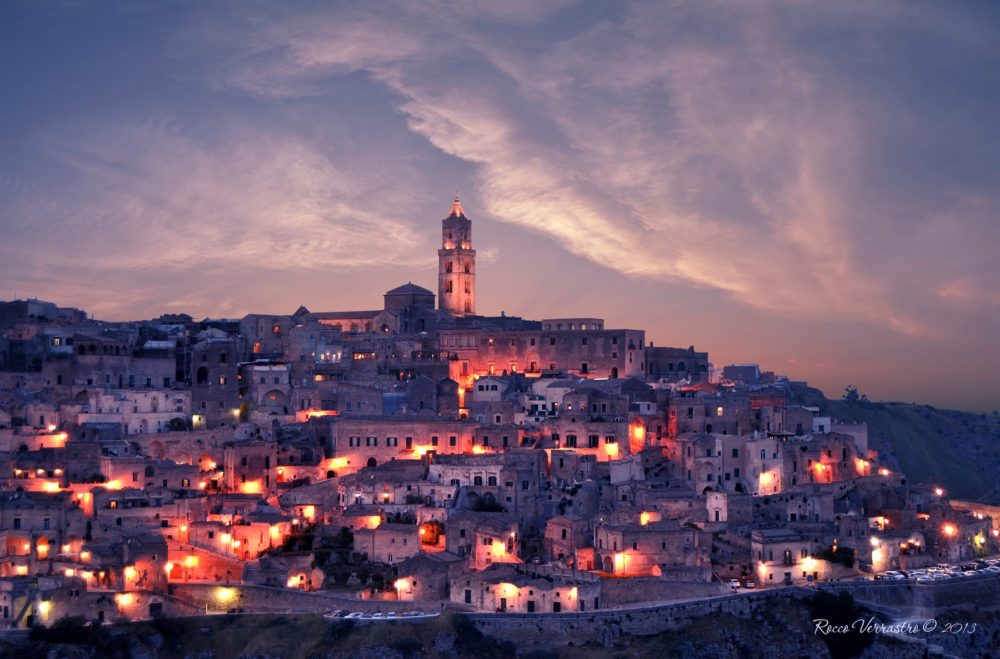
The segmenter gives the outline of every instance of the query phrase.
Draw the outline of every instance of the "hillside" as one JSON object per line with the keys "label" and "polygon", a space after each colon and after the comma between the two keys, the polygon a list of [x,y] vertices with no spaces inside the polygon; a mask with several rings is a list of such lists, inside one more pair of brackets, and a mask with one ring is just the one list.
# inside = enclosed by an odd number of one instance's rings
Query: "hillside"
{"label": "hillside", "polygon": [[[79,622],[66,622],[33,632],[30,639],[17,643],[0,641],[0,656],[17,656],[23,659],[70,657],[82,659],[115,658],[178,659],[194,657],[221,659],[232,657],[281,657],[285,659],[334,659],[362,657],[374,659],[457,659],[461,657],[547,659],[649,658],[682,657],[689,659],[760,657],[765,656],[852,657],[908,659],[925,656],[923,646],[906,644],[878,634],[816,635],[812,619],[823,618],[842,625],[869,614],[850,599],[820,594],[810,602],[797,602],[776,598],[773,604],[744,619],[720,613],[698,619],[681,629],[650,636],[618,636],[610,646],[567,643],[561,638],[553,648],[522,647],[482,635],[464,615],[445,614],[433,622],[418,624],[399,622],[356,625],[343,621],[329,623],[315,615],[216,616],[133,623],[100,628],[82,627]],[[954,651],[962,656],[979,657],[990,639],[985,632],[954,639]],[[995,614],[981,614],[983,628],[991,628],[996,622]]]}
{"label": "hillside", "polygon": [[928,482],[944,486],[953,498],[977,499],[1000,504],[1000,422],[1000,416],[937,409],[931,406],[901,403],[879,403],[824,400],[814,401],[830,416],[838,419],[863,421],[868,424],[871,447],[877,449],[892,464],[907,474],[909,484]]}

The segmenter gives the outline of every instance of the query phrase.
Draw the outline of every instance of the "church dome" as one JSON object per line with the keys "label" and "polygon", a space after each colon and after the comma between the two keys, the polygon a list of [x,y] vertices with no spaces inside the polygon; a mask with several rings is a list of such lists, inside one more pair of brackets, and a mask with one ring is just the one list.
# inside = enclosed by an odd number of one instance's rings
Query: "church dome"
{"label": "church dome", "polygon": [[385,295],[419,295],[434,296],[433,292],[425,288],[408,282],[408,283],[395,288],[385,293]]}
{"label": "church dome", "polygon": [[384,307],[387,310],[398,310],[408,308],[428,308],[433,309],[435,294],[429,290],[411,283],[408,283],[395,288],[385,293],[384,298],[385,302]]}

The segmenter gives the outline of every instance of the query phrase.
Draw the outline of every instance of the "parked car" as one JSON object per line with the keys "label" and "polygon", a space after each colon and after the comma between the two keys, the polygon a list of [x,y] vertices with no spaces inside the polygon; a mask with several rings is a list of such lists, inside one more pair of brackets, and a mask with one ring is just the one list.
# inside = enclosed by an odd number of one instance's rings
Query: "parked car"
{"label": "parked car", "polygon": [[356,619],[361,618],[364,614],[360,612],[353,612],[348,614],[344,617],[347,619]]}

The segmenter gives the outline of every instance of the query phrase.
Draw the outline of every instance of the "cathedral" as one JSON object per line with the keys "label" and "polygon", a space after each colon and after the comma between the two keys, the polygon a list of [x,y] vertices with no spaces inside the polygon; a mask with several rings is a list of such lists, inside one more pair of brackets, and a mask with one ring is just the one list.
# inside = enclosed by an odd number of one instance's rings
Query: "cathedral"
{"label": "cathedral", "polygon": [[691,362],[689,370],[677,372],[695,379],[706,376],[707,355],[675,349],[647,347],[642,329],[606,329],[603,319],[584,316],[531,320],[505,314],[494,316],[477,314],[475,250],[472,241],[472,223],[457,194],[446,217],[441,222],[441,244],[438,254],[438,293],[409,282],[385,292],[381,309],[314,312],[302,307],[290,316],[249,314],[239,322],[244,362],[280,361],[289,365],[291,382],[300,381],[297,390],[303,401],[284,401],[279,409],[317,407],[317,402],[308,393],[310,387],[323,389],[325,382],[407,382],[423,377],[446,388],[469,389],[478,378],[516,374],[528,378],[567,378],[618,379],[674,376],[673,366]]}

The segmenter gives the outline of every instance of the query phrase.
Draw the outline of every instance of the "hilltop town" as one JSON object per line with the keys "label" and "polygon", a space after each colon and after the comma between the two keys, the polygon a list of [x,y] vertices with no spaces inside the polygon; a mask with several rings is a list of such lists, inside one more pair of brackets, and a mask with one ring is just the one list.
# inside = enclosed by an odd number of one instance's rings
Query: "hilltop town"
{"label": "hilltop town", "polygon": [[904,580],[916,584],[1000,572],[988,557],[999,551],[1000,509],[954,498],[938,483],[915,483],[871,446],[866,423],[832,417],[792,394],[806,385],[748,363],[718,367],[694,347],[653,346],[642,329],[608,328],[600,317],[542,318],[478,315],[472,223],[457,197],[441,226],[437,293],[409,282],[386,292],[378,308],[203,319],[176,314],[138,322],[104,322],[78,310],[35,299],[0,302],[0,627],[15,630],[74,616],[107,622],[217,612],[315,611],[337,616],[417,618],[447,609],[504,615],[573,613],[853,580]]}

